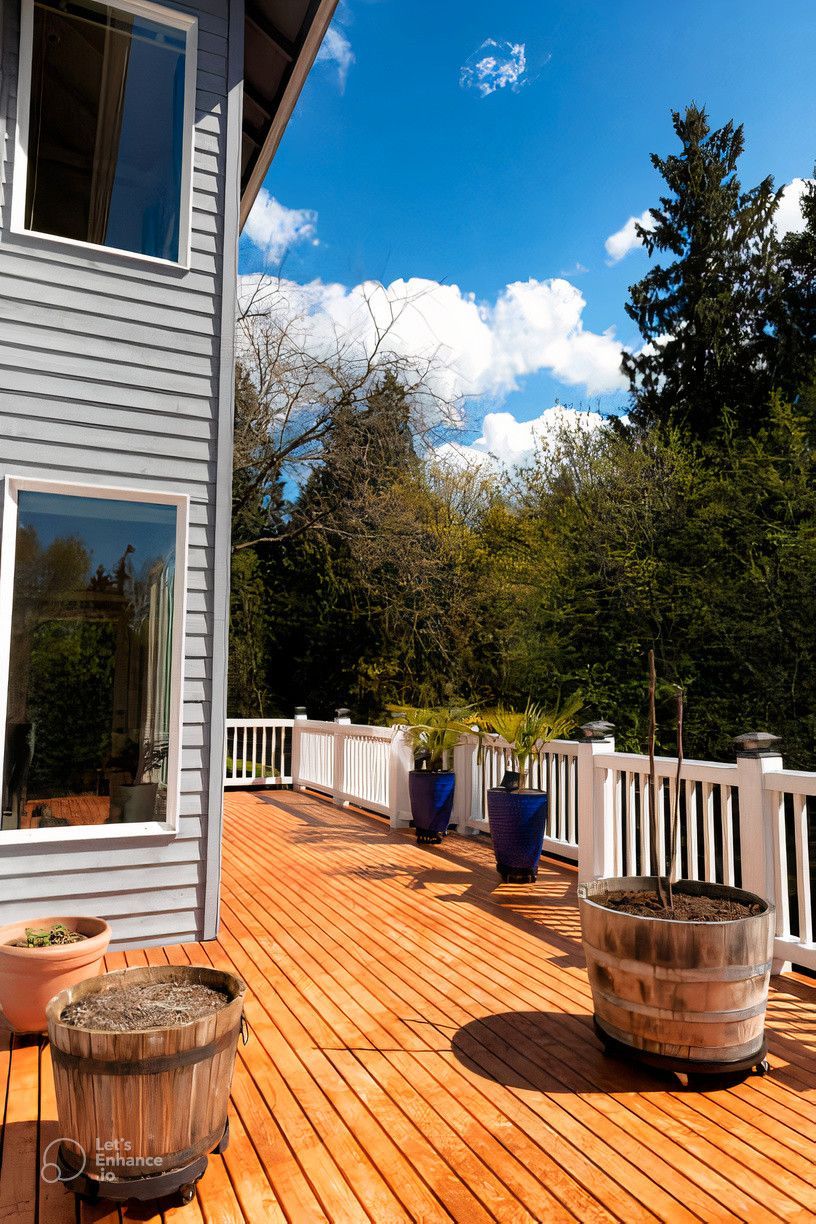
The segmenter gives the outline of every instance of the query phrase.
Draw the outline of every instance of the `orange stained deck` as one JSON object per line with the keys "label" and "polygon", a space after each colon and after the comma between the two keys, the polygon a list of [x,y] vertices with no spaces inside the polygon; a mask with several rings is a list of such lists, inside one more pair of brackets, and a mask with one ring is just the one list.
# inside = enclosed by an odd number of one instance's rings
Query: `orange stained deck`
{"label": "orange stained deck", "polygon": [[217,942],[113,955],[109,966],[191,961],[231,969],[248,981],[251,1041],[239,1050],[230,1111],[232,1142],[224,1157],[213,1157],[193,1205],[123,1208],[80,1205],[62,1187],[42,1183],[37,1173],[45,1146],[58,1134],[48,1049],[29,1039],[14,1043],[0,1057],[0,1104],[5,1100],[0,1185],[0,1221],[23,1224],[131,1219],[214,1224],[331,1221],[562,1221],[816,1220],[816,981],[792,975],[773,980],[769,1011],[771,1073],[728,1089],[689,1092],[676,1081],[605,1059],[592,1033],[590,999],[580,946],[574,871],[545,861],[536,887],[498,886],[489,845],[450,837],[443,848],[417,848],[408,833],[391,833],[382,823],[299,794],[228,795],[224,858],[222,928]]}

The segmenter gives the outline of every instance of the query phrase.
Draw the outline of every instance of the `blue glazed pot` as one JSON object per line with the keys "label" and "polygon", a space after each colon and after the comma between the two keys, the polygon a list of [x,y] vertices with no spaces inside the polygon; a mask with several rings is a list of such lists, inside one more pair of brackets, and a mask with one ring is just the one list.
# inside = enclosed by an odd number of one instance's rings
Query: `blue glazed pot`
{"label": "blue glazed pot", "polygon": [[547,795],[540,791],[510,791],[500,788],[488,790],[488,808],[490,827],[498,871],[504,881],[531,882],[535,880],[541,855],[547,810]]}
{"label": "blue glazed pot", "polygon": [[455,775],[453,771],[440,771],[412,770],[409,774],[409,791],[411,810],[418,841],[436,843],[440,842],[447,829],[452,811],[455,783]]}

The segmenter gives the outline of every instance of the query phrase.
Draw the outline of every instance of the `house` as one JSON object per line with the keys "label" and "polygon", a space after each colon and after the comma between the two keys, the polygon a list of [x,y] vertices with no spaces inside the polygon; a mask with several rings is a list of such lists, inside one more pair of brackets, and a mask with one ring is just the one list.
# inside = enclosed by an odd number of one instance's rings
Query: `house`
{"label": "house", "polygon": [[4,482],[0,567],[0,923],[29,915],[93,913],[111,920],[116,947],[212,938],[217,929],[223,787],[237,239],[328,25],[337,0],[194,0],[189,4],[143,0],[2,0],[0,41],[0,475]]}

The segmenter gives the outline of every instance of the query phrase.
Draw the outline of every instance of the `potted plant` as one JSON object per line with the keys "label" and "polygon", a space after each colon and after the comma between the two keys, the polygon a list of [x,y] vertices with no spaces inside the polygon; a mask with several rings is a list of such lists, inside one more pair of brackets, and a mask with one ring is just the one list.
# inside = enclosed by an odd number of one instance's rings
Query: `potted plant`
{"label": "potted plant", "polygon": [[0,927],[0,1005],[9,1024],[18,1032],[43,1032],[47,1028],[45,1011],[47,1002],[61,990],[101,972],[103,959],[111,937],[110,926],[101,918],[56,916],[11,923]]}
{"label": "potted plant", "polygon": [[473,727],[468,721],[469,707],[392,707],[394,726],[401,726],[414,753],[415,768],[409,772],[409,793],[412,817],[418,844],[439,844],[447,831],[452,812],[455,789],[455,773],[450,767],[453,750]]}
{"label": "potted plant", "polygon": [[125,823],[142,823],[156,819],[156,802],[159,784],[153,776],[162,769],[167,758],[169,745],[166,741],[156,743],[147,735],[141,743],[131,774],[132,782],[118,785],[116,796],[118,811],[118,819]]}
{"label": "potted plant", "polygon": [[547,810],[547,795],[543,791],[529,788],[531,758],[546,742],[567,736],[575,726],[575,717],[581,705],[581,698],[577,694],[559,711],[551,712],[530,701],[524,710],[519,712],[500,707],[484,716],[484,724],[505,740],[512,749],[518,766],[517,774],[508,775],[507,785],[487,790],[488,814],[498,873],[504,882],[535,882],[542,849]]}
{"label": "potted plant", "polygon": [[758,895],[731,886],[671,878],[678,842],[680,784],[683,761],[683,694],[677,689],[677,770],[670,824],[668,867],[657,858],[659,822],[665,819],[663,788],[657,786],[654,750],[656,729],[654,654],[649,652],[649,771],[648,803],[642,803],[641,818],[650,821],[651,875],[601,879],[579,885],[578,893],[583,943],[593,998],[596,1030],[608,1052],[693,1076],[766,1070],[764,1025],[774,938],[773,906]]}

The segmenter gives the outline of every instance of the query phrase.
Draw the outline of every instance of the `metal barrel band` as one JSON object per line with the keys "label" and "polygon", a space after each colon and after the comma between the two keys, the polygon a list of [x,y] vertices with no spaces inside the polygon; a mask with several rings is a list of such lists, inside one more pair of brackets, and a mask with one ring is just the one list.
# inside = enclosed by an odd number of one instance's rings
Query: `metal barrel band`
{"label": "metal barrel band", "polygon": [[173,1054],[133,1061],[107,1061],[90,1058],[63,1050],[52,1043],[51,1050],[52,1061],[64,1068],[78,1069],[90,1074],[113,1076],[138,1076],[160,1074],[197,1063],[212,1057],[237,1044],[239,1029],[231,1029],[220,1038],[203,1046],[193,1048]]}
{"label": "metal barrel band", "polygon": [[163,1152],[152,1158],[162,1164],[146,1168],[135,1165],[131,1168],[124,1169],[115,1164],[98,1168],[78,1160],[76,1154],[61,1144],[59,1150],[59,1161],[65,1174],[70,1177],[82,1174],[91,1179],[105,1181],[102,1174],[112,1171],[116,1173],[116,1180],[135,1181],[174,1175],[193,1160],[201,1158],[202,1148],[205,1153],[214,1150],[227,1132],[227,1123],[221,1123],[200,1143],[182,1150],[167,1153]]}

